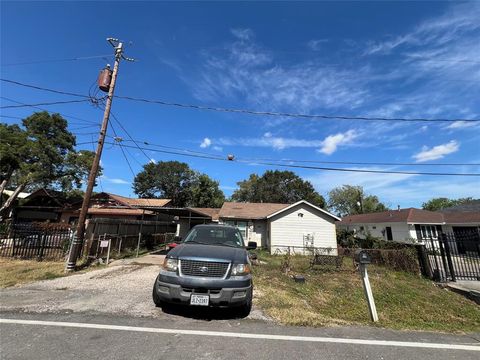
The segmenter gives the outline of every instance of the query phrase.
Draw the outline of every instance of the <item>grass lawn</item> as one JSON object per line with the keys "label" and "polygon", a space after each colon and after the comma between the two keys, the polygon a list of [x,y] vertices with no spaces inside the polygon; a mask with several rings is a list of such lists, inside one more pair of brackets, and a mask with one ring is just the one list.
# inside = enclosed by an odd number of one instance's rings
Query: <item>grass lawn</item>
{"label": "grass lawn", "polygon": [[65,262],[56,262],[28,260],[21,260],[6,258],[0,258],[0,288],[3,288],[35,281],[55,278],[66,275],[64,274]]}
{"label": "grass lawn", "polygon": [[[269,316],[280,323],[288,325],[320,326],[343,325],[371,325],[367,306],[359,273],[353,268],[352,259],[344,259],[344,268],[338,271],[333,268],[319,267],[314,270],[308,270],[309,258],[301,256],[292,256],[290,275],[301,274],[307,278],[304,284],[296,283],[281,271],[281,265],[284,260],[284,256],[272,256],[264,252],[259,252],[258,257],[263,263],[254,267],[254,280],[256,292],[255,303]],[[396,329],[425,330],[449,332],[461,332],[480,331],[480,306],[460,295],[439,287],[432,282],[413,274],[389,270],[383,267],[370,265],[368,271],[379,317],[378,326]]]}

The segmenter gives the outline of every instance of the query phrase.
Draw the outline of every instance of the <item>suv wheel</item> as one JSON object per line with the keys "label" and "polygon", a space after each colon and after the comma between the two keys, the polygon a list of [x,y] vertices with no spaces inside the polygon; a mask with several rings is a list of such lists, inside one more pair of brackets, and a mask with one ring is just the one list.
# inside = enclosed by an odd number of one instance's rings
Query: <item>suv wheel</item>
{"label": "suv wheel", "polygon": [[157,280],[156,279],[153,288],[152,295],[153,301],[156,307],[161,307],[165,306],[165,302],[160,299],[158,295],[155,287],[156,287]]}
{"label": "suv wheel", "polygon": [[243,318],[247,317],[250,313],[252,308],[253,288],[248,299],[246,303],[240,307],[239,311],[239,315]]}

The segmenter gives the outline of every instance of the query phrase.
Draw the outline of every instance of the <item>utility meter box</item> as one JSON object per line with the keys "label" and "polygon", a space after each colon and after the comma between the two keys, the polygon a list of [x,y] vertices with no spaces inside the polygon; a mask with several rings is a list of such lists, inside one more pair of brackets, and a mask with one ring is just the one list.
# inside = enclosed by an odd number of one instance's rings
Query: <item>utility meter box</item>
{"label": "utility meter box", "polygon": [[369,253],[368,255],[368,252],[364,250],[356,250],[355,253],[355,260],[357,263],[364,264],[370,264],[371,262],[371,257]]}

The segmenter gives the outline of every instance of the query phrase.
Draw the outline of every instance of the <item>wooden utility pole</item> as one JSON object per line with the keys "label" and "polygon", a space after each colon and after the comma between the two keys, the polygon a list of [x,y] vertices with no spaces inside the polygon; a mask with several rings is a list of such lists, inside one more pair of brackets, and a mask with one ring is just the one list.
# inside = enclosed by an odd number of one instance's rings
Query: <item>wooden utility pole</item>
{"label": "wooden utility pole", "polygon": [[97,147],[93,163],[89,175],[87,186],[82,204],[75,236],[74,236],[72,246],[71,244],[68,260],[66,266],[66,271],[75,271],[76,263],[81,251],[83,245],[85,229],[85,223],[92,193],[96,178],[98,174],[99,165],[104,144],[105,136],[107,132],[109,118],[114,92],[119,65],[121,59],[132,61],[134,59],[126,58],[123,54],[123,43],[116,39],[108,38],[107,41],[115,48],[115,62],[107,97],[101,130],[99,136]]}

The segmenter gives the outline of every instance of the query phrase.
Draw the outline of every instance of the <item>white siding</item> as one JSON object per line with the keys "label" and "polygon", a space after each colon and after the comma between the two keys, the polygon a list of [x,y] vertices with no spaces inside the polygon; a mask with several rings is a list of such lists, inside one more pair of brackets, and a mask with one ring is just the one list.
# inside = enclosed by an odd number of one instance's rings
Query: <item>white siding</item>
{"label": "white siding", "polygon": [[[400,242],[411,243],[413,239],[417,239],[417,235],[416,233],[415,226],[411,224],[396,222],[388,223],[373,223],[359,224],[339,225],[338,226],[339,229],[348,230],[355,230],[357,236],[361,238],[365,237],[367,232],[371,234],[374,237],[382,239],[387,240],[387,235],[386,228],[390,227],[392,231],[392,235],[393,241]],[[361,229],[363,226],[363,230]]]}
{"label": "white siding", "polygon": [[[335,220],[329,216],[305,204],[300,204],[275,216],[269,220],[270,236],[270,249],[273,254],[279,246],[295,246],[304,247],[304,235],[309,234],[313,234],[315,247],[331,248],[336,250],[337,246],[336,237]],[[303,216],[298,215],[303,213]]]}

